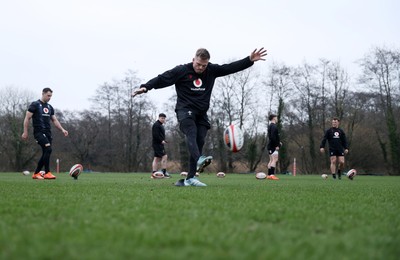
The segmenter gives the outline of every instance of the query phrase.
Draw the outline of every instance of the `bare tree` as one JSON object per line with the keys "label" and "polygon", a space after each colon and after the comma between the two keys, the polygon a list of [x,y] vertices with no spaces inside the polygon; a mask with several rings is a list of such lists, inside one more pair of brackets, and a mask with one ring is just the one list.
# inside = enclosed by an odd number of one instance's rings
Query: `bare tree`
{"label": "bare tree", "polygon": [[[385,141],[381,140],[381,133],[377,132],[376,126],[385,124],[377,105],[378,98],[376,93],[366,92],[349,92],[349,100],[346,104],[346,119],[344,122],[347,127],[345,131],[346,131],[350,148],[349,153],[346,157],[346,165],[350,168],[358,168],[363,170],[368,173],[372,173],[379,172],[383,170],[389,171],[387,154],[384,152],[379,154],[379,146],[382,151],[386,151],[386,147]],[[378,138],[371,138],[374,134]],[[375,123],[371,124],[371,118]],[[383,165],[387,169],[382,169]],[[373,152],[365,152],[367,151],[375,151]]]}
{"label": "bare tree", "polygon": [[[399,112],[400,80],[400,50],[391,50],[387,48],[382,48],[376,47],[361,60],[361,66],[363,69],[363,73],[361,82],[367,86],[373,91],[379,94],[379,106],[383,113],[385,119],[389,144],[389,151],[392,168],[391,174],[400,175],[400,137],[398,127],[398,121],[400,117]],[[382,142],[381,144],[381,148],[386,149]],[[384,137],[378,136],[381,141]],[[377,133],[382,132],[381,128]],[[385,150],[381,151],[385,154]]]}
{"label": "bare tree", "polygon": [[333,111],[335,111],[335,115],[341,119],[343,119],[345,112],[345,105],[347,100],[347,96],[349,91],[349,78],[348,74],[344,68],[342,68],[339,62],[331,62],[328,68],[328,77],[330,85],[334,88],[331,92],[333,96],[332,102],[333,100]]}
{"label": "bare tree", "polygon": [[64,124],[69,132],[69,139],[60,139],[65,141],[62,147],[70,146],[68,150],[70,154],[72,154],[74,158],[68,158],[68,156],[63,156],[68,165],[72,165],[76,163],[80,163],[88,170],[92,170],[92,166],[98,164],[97,158],[99,158],[96,152],[95,146],[97,141],[97,138],[102,128],[101,124],[102,120],[102,116],[99,112],[86,110],[78,114],[70,112],[64,112]]}
{"label": "bare tree", "polygon": [[317,71],[316,67],[306,63],[305,63],[296,69],[293,75],[293,83],[298,93],[297,108],[299,120],[306,123],[307,129],[306,127],[308,143],[301,143],[302,150],[307,148],[308,152],[308,156],[303,159],[308,158],[310,159],[303,162],[304,170],[305,173],[313,173],[317,171],[316,163],[317,159],[316,144],[316,128],[317,122],[316,118],[320,95],[318,80],[316,75]]}
{"label": "bare tree", "polygon": [[33,93],[29,91],[18,89],[20,88],[10,86],[0,90],[0,97],[2,101],[2,105],[0,107],[0,145],[1,149],[0,154],[3,162],[1,164],[6,168],[18,171],[32,166],[32,161],[36,153],[36,152],[32,145],[35,142],[25,142],[21,140],[22,126],[26,111],[33,98]]}
{"label": "bare tree", "polygon": [[[265,84],[270,88],[270,96],[272,101],[276,95],[277,103],[277,108],[276,113],[278,116],[278,129],[280,134],[281,140],[284,145],[280,148],[279,155],[279,170],[282,172],[287,172],[290,164],[290,158],[288,155],[288,150],[290,143],[286,141],[286,136],[285,132],[283,128],[284,120],[285,102],[291,95],[293,91],[292,70],[291,68],[283,64],[274,63],[271,67],[271,71],[269,79]],[[271,110],[268,112],[270,113],[276,112]]]}
{"label": "bare tree", "polygon": [[142,125],[148,125],[150,120],[149,116],[145,112],[144,116],[136,112],[144,111],[141,109],[146,107],[147,102],[140,102],[136,104],[131,96],[133,89],[138,85],[140,81],[136,75],[136,72],[132,71],[128,71],[121,83],[121,92],[124,94],[119,99],[123,106],[118,109],[123,115],[121,122],[122,123],[121,127],[123,139],[121,144],[124,149],[124,156],[127,167],[127,171],[129,172],[138,170],[138,162],[141,161],[141,157],[140,148],[146,140],[146,139],[143,133],[143,129],[137,129],[141,127],[138,123],[147,118],[147,123]]}
{"label": "bare tree", "polygon": [[113,141],[114,143],[113,136],[112,128],[113,122],[113,113],[117,99],[115,94],[116,90],[114,86],[106,82],[105,82],[96,89],[95,94],[91,100],[93,105],[92,106],[93,110],[99,111],[100,113],[104,114],[107,118],[106,136],[102,136],[107,139],[101,141],[104,143],[105,149],[103,149],[104,153],[104,158],[106,161],[106,165],[108,165],[110,170],[115,168],[116,164],[115,163],[116,154],[113,150]]}
{"label": "bare tree", "polygon": [[[150,116],[153,110],[146,96],[133,99],[131,94],[135,86],[139,85],[140,80],[137,77],[135,71],[128,71],[122,80],[114,80],[113,83],[105,83],[97,89],[96,94],[92,100],[94,102],[93,106],[99,111],[105,112],[108,121],[107,128],[107,136],[104,141],[107,145],[106,156],[111,169],[130,172],[140,169],[145,169],[147,163],[148,153],[151,147],[150,143],[151,141],[149,131],[151,124]],[[99,135],[104,138],[106,135]]]}
{"label": "bare tree", "polygon": [[250,150],[254,148],[249,142],[251,134],[255,134],[257,120],[254,120],[255,113],[254,112],[260,105],[259,99],[253,98],[260,93],[258,79],[259,77],[253,69],[249,69],[223,77],[216,83],[215,94],[213,97],[212,118],[218,118],[212,122],[216,127],[215,142],[218,152],[220,165],[220,169],[226,169],[226,171],[233,172],[235,167],[234,162],[240,155],[227,152],[223,144],[222,138],[225,127],[234,123],[238,125],[245,133],[245,143],[249,143],[242,149],[241,154],[245,154],[244,158],[248,159],[246,165],[250,166],[249,171],[251,171],[255,168],[254,164],[255,160],[254,155],[254,151]]}

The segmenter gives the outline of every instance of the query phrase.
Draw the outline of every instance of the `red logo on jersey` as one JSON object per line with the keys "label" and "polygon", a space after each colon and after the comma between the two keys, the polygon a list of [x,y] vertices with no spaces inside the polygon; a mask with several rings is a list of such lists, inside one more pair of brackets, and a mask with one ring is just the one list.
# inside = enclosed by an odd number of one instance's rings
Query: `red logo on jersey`
{"label": "red logo on jersey", "polygon": [[43,107],[43,112],[47,114],[49,113],[49,109],[45,107],[44,109]]}
{"label": "red logo on jersey", "polygon": [[202,86],[202,80],[201,79],[197,79],[193,81],[194,86],[198,88]]}

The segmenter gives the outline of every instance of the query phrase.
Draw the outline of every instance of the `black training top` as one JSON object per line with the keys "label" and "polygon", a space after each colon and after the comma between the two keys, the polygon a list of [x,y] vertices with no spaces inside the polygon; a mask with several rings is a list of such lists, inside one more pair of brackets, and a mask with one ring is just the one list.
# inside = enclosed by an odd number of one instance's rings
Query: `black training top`
{"label": "black training top", "polygon": [[141,85],[141,87],[145,87],[147,90],[163,88],[175,84],[177,96],[176,110],[185,109],[190,109],[204,114],[209,108],[211,95],[215,80],[218,77],[225,76],[245,69],[253,65],[255,63],[248,57],[245,58],[228,64],[221,65],[209,63],[205,71],[201,74],[196,73],[193,68],[193,63],[188,63],[183,65],[179,65],[172,69],[165,72],[150,80],[145,84]]}
{"label": "black training top", "polygon": [[40,99],[31,103],[28,109],[29,112],[33,113],[32,120],[34,131],[34,133],[41,132],[50,132],[51,130],[51,118],[54,114],[54,110],[52,106],[51,105],[47,103],[43,103]]}
{"label": "black training top", "polygon": [[153,124],[152,129],[152,143],[155,144],[161,144],[165,139],[165,129],[162,123],[158,120]]}
{"label": "black training top", "polygon": [[344,131],[340,128],[336,128],[332,127],[327,130],[326,131],[324,136],[320,145],[320,148],[325,148],[326,141],[328,140],[329,148],[331,150],[339,150],[348,149],[348,145],[346,137]]}
{"label": "black training top", "polygon": [[274,123],[270,123],[268,127],[268,136],[269,140],[268,147],[272,148],[279,147],[280,145],[280,138],[277,125]]}

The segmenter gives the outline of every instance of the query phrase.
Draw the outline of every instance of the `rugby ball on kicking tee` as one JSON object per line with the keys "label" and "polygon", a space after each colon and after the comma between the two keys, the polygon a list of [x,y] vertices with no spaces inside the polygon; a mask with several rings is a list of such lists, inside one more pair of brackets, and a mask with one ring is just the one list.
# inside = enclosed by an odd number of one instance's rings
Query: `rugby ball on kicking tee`
{"label": "rugby ball on kicking tee", "polygon": [[242,130],[237,126],[233,124],[230,124],[224,131],[223,137],[224,141],[225,144],[228,149],[233,152],[238,152],[242,149],[244,142],[244,136]]}
{"label": "rugby ball on kicking tee", "polygon": [[259,173],[256,173],[255,177],[257,178],[255,179],[261,180],[266,179],[267,175],[263,172],[258,172]]}
{"label": "rugby ball on kicking tee", "polygon": [[226,176],[224,172],[219,172],[215,175],[220,178],[224,178]]}
{"label": "rugby ball on kicking tee", "polygon": [[349,170],[346,174],[346,176],[351,178],[355,176],[357,173],[358,172],[354,169]]}
{"label": "rugby ball on kicking tee", "polygon": [[69,172],[69,174],[71,177],[76,178],[80,175],[83,170],[83,166],[80,164],[76,164],[72,166]]}
{"label": "rugby ball on kicking tee", "polygon": [[162,179],[164,178],[164,174],[160,171],[155,171],[157,172],[152,173],[151,178],[154,179]]}

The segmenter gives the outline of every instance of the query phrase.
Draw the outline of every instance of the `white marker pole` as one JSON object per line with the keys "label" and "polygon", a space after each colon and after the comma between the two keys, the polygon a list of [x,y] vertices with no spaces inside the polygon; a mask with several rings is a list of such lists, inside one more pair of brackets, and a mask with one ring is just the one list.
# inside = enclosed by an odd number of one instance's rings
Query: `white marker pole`
{"label": "white marker pole", "polygon": [[60,160],[58,159],[56,159],[57,171],[57,175],[59,172],[59,166]]}
{"label": "white marker pole", "polygon": [[296,158],[294,158],[293,165],[293,176],[296,176]]}

